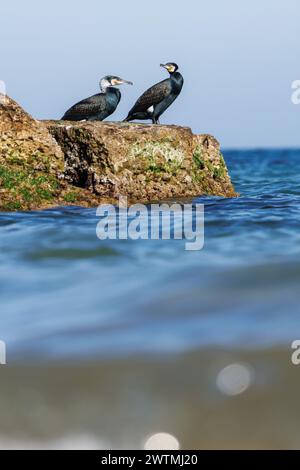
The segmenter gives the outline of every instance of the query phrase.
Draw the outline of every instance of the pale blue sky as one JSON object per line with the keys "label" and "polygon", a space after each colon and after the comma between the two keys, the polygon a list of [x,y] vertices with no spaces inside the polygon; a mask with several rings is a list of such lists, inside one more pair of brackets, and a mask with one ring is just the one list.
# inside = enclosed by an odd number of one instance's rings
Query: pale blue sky
{"label": "pale blue sky", "polygon": [[223,147],[239,147],[300,146],[300,107],[291,104],[291,82],[300,78],[299,39],[300,5],[299,0],[151,0],[147,2],[132,0],[82,0],[10,0],[0,4],[0,31],[1,57],[0,80],[5,80],[8,94],[18,101],[36,118],[60,118],[66,109],[75,102],[97,92],[99,79],[106,74],[115,74],[134,82],[134,87],[122,87],[122,100],[116,113],[112,117],[113,121],[122,119],[141,92],[167,75],[158,65],[169,60],[177,62],[185,79],[185,84],[182,94],[174,104],[162,117],[161,122],[191,126],[195,132],[211,133],[219,139]]}

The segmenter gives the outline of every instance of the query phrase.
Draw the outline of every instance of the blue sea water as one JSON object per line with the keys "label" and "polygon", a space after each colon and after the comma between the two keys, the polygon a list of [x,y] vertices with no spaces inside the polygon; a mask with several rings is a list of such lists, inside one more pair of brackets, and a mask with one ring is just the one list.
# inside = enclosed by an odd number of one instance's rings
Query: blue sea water
{"label": "blue sea water", "polygon": [[202,251],[184,251],[185,240],[112,240],[100,241],[96,236],[96,226],[99,220],[94,209],[68,207],[29,213],[0,213],[0,338],[6,342],[9,360],[16,363],[29,358],[31,362],[70,360],[181,353],[212,347],[225,347],[254,350],[259,347],[290,347],[291,342],[300,336],[299,294],[300,272],[300,150],[251,150],[245,151],[225,151],[224,156],[236,189],[240,194],[239,198],[202,197],[194,200],[205,204],[205,245]]}

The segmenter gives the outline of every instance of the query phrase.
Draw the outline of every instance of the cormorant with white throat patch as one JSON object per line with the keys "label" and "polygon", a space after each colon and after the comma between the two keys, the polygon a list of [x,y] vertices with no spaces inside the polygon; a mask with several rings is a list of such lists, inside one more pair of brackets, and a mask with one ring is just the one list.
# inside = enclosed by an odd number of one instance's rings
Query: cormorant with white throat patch
{"label": "cormorant with white throat patch", "polygon": [[120,90],[113,87],[124,83],[132,85],[132,82],[120,78],[120,77],[107,75],[100,80],[100,87],[101,93],[96,94],[79,102],[73,106],[66,112],[62,118],[62,120],[73,121],[101,121],[108,117],[116,110],[121,98]]}

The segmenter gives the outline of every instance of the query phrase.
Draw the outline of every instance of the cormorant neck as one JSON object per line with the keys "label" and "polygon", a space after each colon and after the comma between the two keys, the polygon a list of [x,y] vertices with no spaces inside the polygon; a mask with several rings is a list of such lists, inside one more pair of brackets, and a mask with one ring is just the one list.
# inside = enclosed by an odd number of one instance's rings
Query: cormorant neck
{"label": "cormorant neck", "polygon": [[181,77],[181,76],[180,72],[176,71],[175,71],[171,73],[170,74],[170,78],[173,79],[171,78],[175,79],[179,77]]}
{"label": "cormorant neck", "polygon": [[100,88],[102,93],[106,93],[111,86],[110,82],[108,80],[104,79],[103,78],[100,82]]}

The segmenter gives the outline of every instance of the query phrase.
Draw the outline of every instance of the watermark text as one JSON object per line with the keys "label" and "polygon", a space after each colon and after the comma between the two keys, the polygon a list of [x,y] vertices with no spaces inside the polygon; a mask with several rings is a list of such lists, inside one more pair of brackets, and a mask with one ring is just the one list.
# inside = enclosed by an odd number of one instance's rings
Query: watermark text
{"label": "watermark text", "polygon": [[6,343],[4,341],[0,340],[0,365],[5,365],[6,363]]}
{"label": "watermark text", "polygon": [[100,240],[104,240],[108,239],[113,240],[168,240],[172,239],[179,240],[186,240],[185,245],[185,250],[190,251],[201,250],[204,245],[204,204],[182,204],[176,203],[170,204],[153,204],[149,205],[137,204],[128,206],[126,197],[120,197],[118,206],[108,204],[99,206],[97,210],[97,214],[101,219],[97,226],[96,232],[97,236]]}
{"label": "watermark text", "polygon": [[292,82],[292,87],[291,85],[293,91],[291,96],[291,100],[294,105],[299,105],[300,103],[300,80],[296,80]]}

